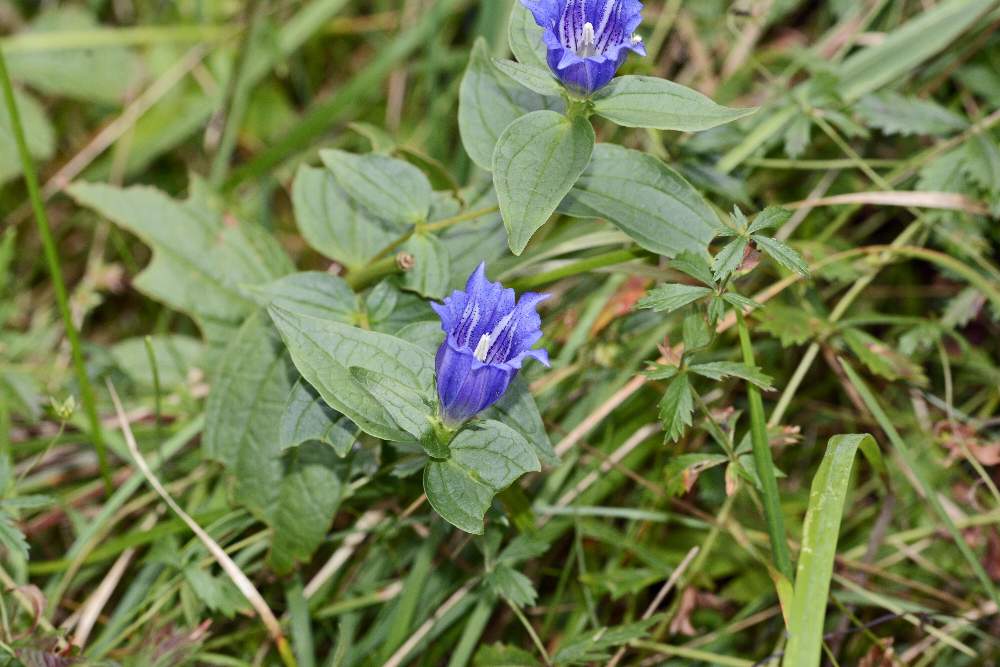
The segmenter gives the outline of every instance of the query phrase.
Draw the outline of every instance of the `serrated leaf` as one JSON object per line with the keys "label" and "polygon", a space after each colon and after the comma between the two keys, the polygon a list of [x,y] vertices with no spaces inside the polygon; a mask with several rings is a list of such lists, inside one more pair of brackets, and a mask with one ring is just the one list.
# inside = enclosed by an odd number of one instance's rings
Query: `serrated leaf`
{"label": "serrated leaf", "polygon": [[421,348],[393,336],[299,314],[272,306],[269,311],[290,353],[296,368],[330,406],[347,416],[364,431],[376,437],[395,440],[408,440],[412,437],[397,425],[392,416],[355,377],[350,368],[357,367],[391,377],[408,387],[417,395],[429,399],[433,395],[434,359]]}
{"label": "serrated leaf", "polygon": [[808,268],[801,256],[789,246],[782,242],[766,236],[758,234],[753,234],[751,238],[758,249],[766,254],[787,269],[808,277],[809,273]]}
{"label": "serrated leaf", "polygon": [[396,224],[414,224],[426,221],[430,210],[432,193],[431,183],[422,172],[408,162],[376,153],[360,155],[334,149],[320,150],[320,156],[324,164],[332,173],[337,182],[347,194],[374,217]]}
{"label": "serrated leaf", "polygon": [[496,643],[491,645],[484,645],[479,647],[473,661],[474,667],[538,667],[541,663],[529,652],[515,646]]}
{"label": "serrated leaf", "polygon": [[553,663],[567,665],[593,663],[597,661],[605,662],[610,656],[610,650],[646,636],[648,632],[648,628],[661,620],[657,614],[649,618],[629,624],[588,630],[584,633],[566,641],[552,657]]}
{"label": "serrated leaf", "polygon": [[682,327],[682,339],[685,351],[688,352],[700,349],[705,347],[712,341],[712,333],[705,320],[702,314],[697,312],[687,315],[684,319]]}
{"label": "serrated leaf", "polygon": [[245,598],[227,577],[215,577],[207,571],[195,565],[191,565],[183,569],[184,578],[195,596],[212,611],[217,612],[228,619],[232,619],[237,611],[247,606]]}
{"label": "serrated leaf", "polygon": [[29,558],[29,546],[23,533],[16,524],[12,516],[5,511],[0,510],[0,546],[26,560]]}
{"label": "serrated leaf", "polygon": [[861,98],[855,106],[857,112],[868,126],[876,128],[888,135],[919,135],[942,136],[964,129],[968,124],[964,118],[927,99],[908,97],[892,91],[880,91]]}
{"label": "serrated leaf", "polygon": [[401,249],[414,257],[414,267],[403,274],[403,287],[429,298],[440,299],[447,293],[451,276],[450,259],[447,249],[440,240],[430,234],[418,233],[412,236]]}
{"label": "serrated leaf", "polygon": [[772,206],[766,208],[757,215],[747,229],[747,233],[752,234],[758,233],[766,229],[776,228],[781,226],[790,219],[792,215],[791,211],[778,207]]}
{"label": "serrated leaf", "polygon": [[798,114],[793,119],[785,131],[784,138],[784,151],[786,156],[794,160],[799,157],[804,153],[810,142],[812,125],[811,119],[807,116],[803,114]]}
{"label": "serrated leaf", "polygon": [[486,582],[496,593],[506,598],[512,603],[521,607],[534,605],[537,597],[537,593],[530,579],[506,564],[499,563],[494,570],[487,575]]}
{"label": "serrated leaf", "polygon": [[690,371],[697,374],[717,381],[727,377],[737,377],[753,384],[766,391],[772,389],[772,378],[763,373],[759,367],[751,367],[739,362],[730,362],[721,361],[696,364],[689,366]]}
{"label": "serrated leaf", "polygon": [[543,96],[558,96],[562,94],[563,88],[553,76],[549,69],[500,58],[495,58],[491,61],[501,72],[518,83]]}
{"label": "serrated leaf", "polygon": [[399,234],[386,223],[369,214],[338,185],[332,173],[328,170],[303,165],[298,168],[292,187],[292,200],[296,223],[306,242],[314,249],[325,256],[342,264],[349,270],[356,270],[362,267],[378,252],[394,240]]}
{"label": "serrated leaf", "polygon": [[513,4],[508,26],[508,40],[511,51],[517,60],[521,63],[539,68],[547,68],[547,49],[543,40],[543,30],[536,22],[530,11],[518,1]]}
{"label": "serrated leaf", "polygon": [[77,182],[67,190],[79,205],[91,208],[118,225],[130,231],[152,247],[154,258],[133,283],[139,290],[149,296],[191,316],[214,347],[223,348],[232,337],[232,333],[257,307],[244,294],[244,287],[268,283],[293,270],[290,260],[273,237],[256,225],[246,223],[224,224],[221,209],[216,208],[203,184],[192,179],[190,197],[181,203],[150,187],[138,186],[123,189],[101,184]]}
{"label": "serrated leaf", "polygon": [[476,423],[460,431],[449,444],[450,456],[445,460],[430,460],[424,471],[424,489],[431,506],[449,523],[469,533],[482,534],[484,516],[496,494],[527,472],[540,470],[540,463],[531,446],[517,431],[497,421],[490,420]]}
{"label": "serrated leaf", "polygon": [[745,237],[736,237],[726,244],[713,259],[713,275],[716,281],[722,282],[738,269],[743,262],[744,254],[749,242]]}
{"label": "serrated leaf", "polygon": [[693,396],[691,390],[689,377],[685,372],[674,378],[668,386],[660,403],[660,418],[663,423],[666,437],[675,442],[681,438],[688,427],[692,424],[693,404]]}
{"label": "serrated leaf", "polygon": [[665,79],[647,76],[626,75],[614,79],[596,94],[593,102],[595,113],[623,126],[661,129],[689,132],[705,130],[739,119],[755,112],[757,108],[730,108],[719,105],[699,92]]}
{"label": "serrated leaf", "polygon": [[771,334],[779,339],[783,347],[789,347],[803,344],[818,333],[818,327],[809,313],[800,308],[787,306],[779,303],[769,303],[758,316],[760,329]]}
{"label": "serrated leaf", "polygon": [[296,382],[289,395],[281,416],[280,431],[281,450],[297,446],[310,441],[317,441],[331,446],[339,457],[344,457],[349,453],[358,436],[358,428],[350,420],[327,405],[319,395],[304,381],[300,379]]}
{"label": "serrated leaf", "polygon": [[266,308],[273,305],[282,309],[313,317],[351,324],[358,322],[358,298],[344,280],[328,273],[312,271],[289,274],[273,282],[247,288],[259,307]]}
{"label": "serrated leaf", "polygon": [[631,237],[642,247],[655,253],[671,257],[685,250],[704,253],[711,240],[721,227],[717,217],[702,195],[678,173],[656,157],[612,144],[600,143],[595,146],[589,163],[565,199],[559,205],[559,212],[576,217],[601,217],[615,225]]}
{"label": "serrated leaf", "polygon": [[663,284],[651,290],[637,302],[637,307],[643,309],[651,309],[657,312],[672,312],[685,306],[701,298],[713,293],[711,289],[701,286],[681,284]]}
{"label": "serrated leaf", "polygon": [[679,271],[711,287],[715,287],[715,283],[710,264],[710,260],[705,253],[687,251],[683,251],[668,263],[668,267],[674,270]]}
{"label": "serrated leaf", "polygon": [[722,296],[722,300],[742,310],[752,310],[760,307],[761,304],[749,298],[732,291],[727,291]]}
{"label": "serrated leaf", "polygon": [[965,174],[982,189],[992,195],[1000,192],[1000,147],[990,133],[986,132],[971,136],[964,146],[965,159],[963,165]]}
{"label": "serrated leaf", "polygon": [[643,372],[644,375],[651,380],[663,380],[673,378],[680,370],[678,366],[662,364],[655,362],[651,362],[648,369]]}
{"label": "serrated leaf", "polygon": [[520,256],[535,231],[546,222],[583,172],[590,160],[595,138],[594,131],[588,119],[578,115],[572,119],[552,111],[543,110],[532,112],[517,119],[508,126],[498,140],[493,155],[493,176],[501,215],[508,233],[508,243],[513,253]]}
{"label": "serrated leaf", "polygon": [[893,382],[901,378],[918,385],[925,385],[927,380],[922,367],[902,355],[878,339],[859,329],[847,328],[841,332],[842,338],[848,347],[871,372]]}
{"label": "serrated leaf", "polygon": [[562,110],[565,106],[561,98],[547,98],[523,87],[498,70],[491,60],[485,40],[479,37],[474,45],[459,91],[458,123],[463,146],[474,164],[487,171],[492,170],[494,148],[499,137],[513,121],[530,112],[542,109]]}

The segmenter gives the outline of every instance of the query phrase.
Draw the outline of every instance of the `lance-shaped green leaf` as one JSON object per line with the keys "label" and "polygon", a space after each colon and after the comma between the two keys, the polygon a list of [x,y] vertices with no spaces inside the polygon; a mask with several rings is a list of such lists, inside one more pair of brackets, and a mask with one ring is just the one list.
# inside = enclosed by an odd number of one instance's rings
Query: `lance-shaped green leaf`
{"label": "lance-shaped green leaf", "polygon": [[715,286],[709,258],[706,253],[685,251],[680,253],[672,260],[668,263],[668,267],[674,270],[679,271],[709,286]]}
{"label": "lance-shaped green leaf", "polygon": [[751,238],[757,248],[776,261],[782,266],[803,276],[808,277],[809,273],[808,267],[803,259],[794,249],[782,242],[766,236],[758,234],[752,234]]}
{"label": "lance-shaped green leaf", "polygon": [[481,168],[488,171],[492,170],[494,148],[499,137],[514,120],[532,111],[543,109],[562,110],[565,105],[560,97],[546,97],[525,88],[503,73],[493,63],[485,41],[481,37],[475,43],[460,87],[458,121],[463,146],[474,163]]}
{"label": "lance-shaped green leaf", "polygon": [[459,432],[449,444],[450,456],[444,460],[430,460],[424,470],[424,489],[431,506],[449,523],[469,533],[483,534],[483,518],[497,492],[506,488],[526,472],[540,470],[540,463],[531,446],[517,431],[500,422],[489,420],[477,423]]}
{"label": "lance-shaped green leaf", "polygon": [[672,379],[668,386],[660,403],[660,418],[663,423],[666,437],[675,442],[681,438],[687,428],[692,424],[693,404],[693,397],[689,378],[687,373],[681,373]]}
{"label": "lance-shaped green leaf", "polygon": [[493,63],[500,71],[512,79],[531,90],[541,95],[548,96],[560,96],[564,90],[552,75],[550,70],[506,59],[494,58]]}
{"label": "lance-shaped green leaf", "polygon": [[433,394],[434,360],[426,351],[399,338],[293,312],[272,306],[269,311],[289,351],[297,369],[330,406],[347,416],[364,431],[379,438],[401,441],[411,440],[412,436],[399,426],[392,415],[352,373],[351,368],[356,367],[394,378],[417,395],[430,398]]}
{"label": "lance-shaped green leaf", "polygon": [[520,375],[515,377],[501,399],[482,414],[482,418],[500,421],[518,431],[533,448],[541,463],[548,465],[556,465],[559,461],[549,438],[536,403],[530,391],[528,383]]}
{"label": "lance-shaped green leaf", "polygon": [[552,111],[543,110],[530,113],[511,123],[499,138],[493,156],[493,175],[501,214],[508,233],[508,243],[514,254],[521,254],[534,232],[545,223],[582,173],[590,160],[595,138],[594,131],[588,119],[578,115],[571,119]]}
{"label": "lance-shaped green leaf", "polygon": [[628,75],[616,78],[596,95],[593,108],[596,113],[620,125],[631,127],[639,127],[690,132],[705,130],[739,119],[755,112],[757,108],[731,108],[719,105],[699,92],[668,80],[646,76]]}
{"label": "lance-shaped green leaf", "polygon": [[601,143],[595,146],[590,162],[566,198],[559,206],[559,212],[578,217],[602,217],[629,235],[642,247],[655,253],[673,257],[683,250],[704,251],[721,226],[716,215],[701,195],[679,174],[656,157],[612,144]]}
{"label": "lance-shaped green leaf", "polygon": [[547,50],[543,40],[543,30],[536,22],[530,11],[519,2],[514,2],[508,25],[508,40],[511,51],[517,60],[521,63],[543,69],[547,68]]}
{"label": "lance-shaped green leaf", "polygon": [[423,173],[408,162],[379,154],[358,155],[334,149],[320,151],[320,157],[333,174],[338,184],[358,203],[376,218],[395,223],[415,224],[426,220],[430,209],[432,194],[431,184]]}
{"label": "lance-shaped green leaf", "polygon": [[388,224],[369,214],[338,185],[332,173],[328,170],[303,165],[297,171],[292,190],[292,199],[296,223],[303,237],[312,248],[327,257],[341,263],[350,270],[356,270],[365,265],[369,259],[398,236],[398,231],[393,231]]}
{"label": "lance-shaped green leaf", "polygon": [[651,290],[638,302],[637,307],[644,309],[651,309],[657,312],[672,312],[689,304],[703,297],[713,293],[711,289],[701,286],[681,284],[663,284]]}
{"label": "lance-shaped green leaf", "polygon": [[439,239],[429,234],[417,233],[408,240],[402,249],[411,254],[414,260],[413,268],[403,275],[403,287],[429,298],[442,299],[447,292],[451,275],[449,254],[447,249]]}
{"label": "lance-shaped green leaf", "polygon": [[713,274],[716,281],[723,281],[738,269],[742,263],[747,246],[749,242],[747,238],[743,237],[736,237],[730,241],[717,253],[713,259]]}

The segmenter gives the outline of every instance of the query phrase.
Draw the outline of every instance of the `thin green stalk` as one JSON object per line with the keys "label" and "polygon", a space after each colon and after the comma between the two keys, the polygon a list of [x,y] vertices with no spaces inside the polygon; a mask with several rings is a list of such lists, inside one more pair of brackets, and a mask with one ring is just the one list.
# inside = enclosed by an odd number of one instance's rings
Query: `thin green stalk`
{"label": "thin green stalk", "polygon": [[612,251],[584,259],[547,272],[531,276],[527,276],[511,281],[510,286],[518,290],[529,289],[557,281],[562,279],[591,271],[595,269],[608,267],[638,259],[648,257],[649,253],[640,249],[630,249]]}
{"label": "thin green stalk", "polygon": [[162,445],[162,440],[161,423],[162,419],[161,404],[161,387],[157,361],[152,343],[152,338],[148,335],[144,337],[144,343],[152,374],[154,393],[154,419],[155,435],[157,443]]}
{"label": "thin green stalk", "polygon": [[417,232],[432,232],[442,230],[461,223],[477,219],[496,212],[500,209],[496,205],[466,212],[447,218],[428,223],[419,224],[412,227],[374,255],[369,262],[370,264],[391,254],[397,250]]}
{"label": "thin green stalk", "polygon": [[78,333],[73,322],[58,254],[42,199],[33,161],[27,146],[20,114],[16,104],[12,85],[3,53],[0,50],[0,81],[11,122],[11,129],[16,141],[26,184],[43,247],[45,258],[51,277],[58,308],[70,344],[74,368],[81,395],[81,400],[89,422],[90,432],[97,455],[100,472],[108,495],[114,490],[107,460],[104,441],[93,389],[87,374]]}
{"label": "thin green stalk", "polygon": [[355,291],[359,291],[373,284],[382,278],[399,272],[403,270],[399,262],[399,258],[395,255],[383,258],[368,265],[359,270],[348,273],[345,279],[349,286]]}
{"label": "thin green stalk", "polygon": [[[761,482],[765,517],[776,569],[790,581],[795,580],[787,543],[774,467],[768,442],[766,422],[762,400],[759,389],[747,382],[747,394],[751,427],[751,441],[755,467]],[[736,311],[740,342],[744,363],[751,367],[755,366],[753,351],[746,322],[741,311]]]}

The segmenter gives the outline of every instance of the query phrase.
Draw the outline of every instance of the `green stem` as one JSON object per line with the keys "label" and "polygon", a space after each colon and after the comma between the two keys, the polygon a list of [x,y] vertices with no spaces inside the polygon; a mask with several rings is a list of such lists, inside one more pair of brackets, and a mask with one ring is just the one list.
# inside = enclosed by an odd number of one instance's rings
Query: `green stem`
{"label": "green stem", "polygon": [[[747,382],[747,393],[751,430],[751,441],[755,467],[761,482],[765,516],[776,569],[790,581],[794,581],[794,577],[784,527],[775,472],[768,442],[763,404],[759,389]],[[741,311],[736,310],[740,342],[744,363],[751,367],[755,366],[754,355],[746,322]]]}
{"label": "green stem", "polygon": [[517,290],[529,289],[557,281],[564,278],[588,272],[593,270],[623,263],[650,256],[648,252],[640,249],[628,249],[626,250],[618,250],[589,257],[548,272],[516,279],[510,282],[509,286]]}
{"label": "green stem", "polygon": [[495,205],[488,207],[466,212],[447,218],[429,223],[424,223],[413,226],[373,256],[369,263],[377,261],[391,254],[397,250],[417,232],[435,232],[468,221],[474,220],[496,212],[500,209]]}
{"label": "green stem", "polygon": [[3,53],[0,50],[0,81],[11,122],[11,129],[17,144],[25,180],[54,289],[58,308],[70,344],[75,373],[80,388],[81,398],[89,423],[101,475],[107,492],[111,492],[113,488],[110,471],[108,467],[104,441],[92,386],[87,375],[78,333],[73,322],[58,255],[45,209],[43,205],[33,161],[27,146],[19,111],[16,104],[12,85]]}
{"label": "green stem", "polygon": [[378,260],[356,271],[349,273],[344,279],[353,290],[357,292],[375,283],[382,278],[403,271],[395,254]]}

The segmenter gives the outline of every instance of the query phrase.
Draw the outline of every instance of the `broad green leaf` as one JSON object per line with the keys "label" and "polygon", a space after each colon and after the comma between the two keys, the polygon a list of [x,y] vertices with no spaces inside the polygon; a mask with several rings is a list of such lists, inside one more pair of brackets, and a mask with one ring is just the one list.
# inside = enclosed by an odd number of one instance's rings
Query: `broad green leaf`
{"label": "broad green leaf", "polygon": [[889,34],[877,44],[857,51],[843,61],[837,70],[840,81],[838,92],[846,101],[851,102],[888,84],[897,81],[909,72],[916,71],[919,64],[944,49],[955,39],[979,20],[982,14],[995,6],[995,0],[945,0],[914,18]]}
{"label": "broad green leaf", "polygon": [[782,664],[788,667],[812,667],[820,664],[825,614],[841,522],[856,451],[863,441],[868,441],[874,446],[874,439],[868,434],[835,435],[829,442],[822,462],[813,479],[808,507],[803,527],[802,545],[799,554],[794,591],[789,618],[788,639]]}
{"label": "broad green leaf", "polygon": [[0,510],[0,548],[2,548],[11,554],[15,554],[26,560],[29,558],[29,545],[23,533],[17,525],[13,517],[5,511]]}
{"label": "broad green leaf", "polygon": [[249,288],[250,292],[259,306],[265,308],[273,305],[282,309],[313,317],[335,321],[347,324],[355,324],[359,319],[358,298],[342,278],[327,273],[311,271],[290,274],[270,283]]}
{"label": "broad green leaf", "polygon": [[787,269],[808,277],[809,273],[808,267],[800,255],[789,246],[782,242],[766,236],[758,234],[753,234],[751,238],[757,248]]}
{"label": "broad green leaf", "polygon": [[660,403],[660,418],[663,423],[666,437],[675,442],[679,440],[692,422],[693,407],[693,398],[689,378],[686,373],[681,373],[674,378],[668,386]]}
{"label": "broad green leaf", "polygon": [[432,190],[429,180],[420,170],[407,162],[379,154],[358,155],[335,149],[320,150],[321,160],[333,174],[338,184],[347,192],[349,196],[375,217],[392,223],[413,224],[426,221],[430,210]]}
{"label": "broad green leaf", "polygon": [[703,252],[720,227],[718,218],[703,197],[679,174],[654,156],[612,144],[599,143],[595,146],[590,162],[560,207],[560,212],[578,217],[602,217],[629,235],[642,247],[658,254],[673,256],[684,249]]}
{"label": "broad green leaf", "polygon": [[[27,93],[15,88],[14,92],[15,100],[21,121],[29,153],[36,161],[45,162],[51,158],[55,150],[55,131],[51,125],[43,106]],[[6,104],[0,104],[0,185],[21,174],[22,169],[16,142],[13,134],[11,121]]]}
{"label": "broad green leaf", "polygon": [[451,275],[449,254],[447,249],[441,241],[433,235],[422,233],[415,233],[401,249],[411,254],[415,262],[413,268],[403,275],[403,286],[423,296],[434,299],[441,299],[447,294]]}
{"label": "broad green leaf", "polygon": [[508,25],[508,40],[511,51],[517,60],[521,63],[539,68],[547,68],[547,49],[543,40],[543,30],[536,22],[531,12],[518,1],[513,3],[512,9]]}
{"label": "broad green leaf", "polygon": [[[204,368],[205,345],[201,341],[193,337],[177,334],[150,335],[150,344],[153,351],[160,387],[167,390],[183,386],[188,380],[189,373],[196,368]],[[135,382],[147,388],[154,387],[154,377],[147,350],[145,337],[136,337],[121,341],[110,348],[110,352],[117,366]]]}
{"label": "broad green leaf", "polygon": [[430,307],[426,299],[411,292],[401,291],[392,280],[385,280],[370,292],[366,298],[367,321],[373,330],[384,333],[395,334],[405,327],[415,323],[431,321],[439,324],[440,320],[437,315]]}
{"label": "broad green leaf", "polygon": [[417,395],[430,398],[433,394],[434,358],[417,346],[390,335],[370,331],[273,307],[269,311],[283,339],[299,372],[330,406],[347,416],[364,431],[376,437],[393,440],[411,440],[411,436],[397,425],[392,415],[351,372],[353,366],[391,377],[408,387]]}
{"label": "broad green leaf", "polygon": [[435,355],[444,339],[444,333],[442,329],[440,320],[434,314],[436,319],[413,322],[402,327],[395,331],[394,335],[417,346],[430,355]]}
{"label": "broad green leaf", "polygon": [[682,284],[663,284],[651,290],[637,303],[637,307],[643,309],[651,309],[657,312],[672,312],[685,306],[707,295],[712,294],[712,290],[706,287]]}
{"label": "broad green leaf", "polygon": [[[512,645],[507,645],[499,643],[495,643],[491,645],[482,645],[477,649],[473,663],[474,667],[539,667],[542,663],[530,652]],[[515,9],[520,5],[515,4]]]}
{"label": "broad green leaf", "polygon": [[779,227],[791,218],[791,212],[786,209],[774,206],[771,206],[766,208],[757,215],[747,229],[747,233],[752,234],[758,233],[766,229]]}
{"label": "broad green leaf", "polygon": [[689,371],[714,380],[720,380],[726,377],[738,377],[755,385],[766,391],[772,389],[771,378],[762,372],[759,367],[752,367],[740,362],[730,362],[718,361],[689,365]]}
{"label": "broad green leaf", "polygon": [[736,237],[727,243],[718,253],[713,259],[713,275],[716,281],[722,282],[735,272],[742,264],[745,252],[748,245],[748,239],[744,237]]}
{"label": "broad green leaf", "polygon": [[[286,572],[292,561],[307,559],[322,541],[339,501],[341,474],[328,465],[298,464],[300,453],[294,450],[283,456],[281,426],[287,398],[291,392],[295,375],[288,353],[282,348],[281,341],[263,312],[256,312],[238,330],[223,354],[206,408],[205,436],[202,444],[206,458],[222,462],[234,484],[234,498],[274,529],[271,550],[272,566]],[[308,443],[296,449],[310,448],[328,451],[330,459],[337,460],[334,452],[325,444]],[[307,462],[314,455],[325,461],[324,456],[313,451],[302,455]]]}
{"label": "broad green leaf", "polygon": [[563,92],[563,88],[554,77],[549,69],[500,58],[494,58],[492,62],[500,71],[512,79],[531,90],[543,96],[560,96]]}
{"label": "broad green leaf", "polygon": [[350,270],[356,270],[364,266],[378,251],[387,246],[398,236],[398,231],[394,231],[385,223],[366,213],[338,184],[330,171],[303,165],[298,169],[292,188],[292,197],[296,223],[303,237],[310,246],[325,256],[342,264]]}
{"label": "broad green leaf", "polygon": [[498,70],[492,61],[485,40],[480,38],[476,42],[471,53],[469,62],[461,83],[459,94],[458,124],[463,145],[474,164],[487,171],[492,170],[494,148],[499,137],[514,120],[532,111],[543,109],[562,110],[565,106],[561,98],[547,98],[525,88]]}
{"label": "broad green leaf", "polygon": [[540,463],[531,446],[519,433],[508,426],[493,420],[475,423],[459,432],[449,444],[450,456],[444,460],[430,460],[424,471],[424,489],[431,506],[449,523],[469,533],[482,534],[484,516],[495,494],[506,488],[526,472],[540,471]]}
{"label": "broad green leaf", "polygon": [[710,264],[710,258],[703,252],[683,251],[666,265],[672,269],[681,272],[709,286],[715,286],[715,283]]}
{"label": "broad green leaf", "polygon": [[234,335],[222,354],[217,375],[207,401],[205,434],[202,443],[205,457],[222,463],[234,482],[234,496],[237,502],[247,507],[259,517],[270,523],[278,498],[278,489],[282,475],[280,424],[285,403],[294,382],[294,370],[278,336],[262,311],[251,315]]}
{"label": "broad green leaf", "polygon": [[508,235],[509,246],[515,255],[520,255],[535,231],[545,223],[587,166],[593,149],[595,135],[589,120],[580,116],[570,119],[554,111],[541,110],[525,115],[510,124],[497,141],[493,157],[493,176],[501,213]]}
{"label": "broad green leaf", "polygon": [[296,382],[289,395],[281,417],[280,428],[280,441],[282,450],[297,446],[310,441],[320,442],[331,446],[339,457],[345,457],[350,451],[358,436],[358,429],[350,420],[327,405],[319,395],[304,381],[300,379]]}
{"label": "broad green leaf", "polygon": [[559,461],[551,443],[541,416],[526,380],[519,375],[515,377],[501,399],[482,414],[482,419],[492,419],[502,422],[520,433],[533,448],[541,463],[548,465],[556,465]]}
{"label": "broad green leaf", "polygon": [[914,97],[907,97],[892,91],[882,91],[862,97],[854,108],[868,126],[877,128],[887,135],[917,135],[944,136],[964,129],[968,124],[964,118],[930,100]]}
{"label": "broad green leaf", "polygon": [[757,108],[729,108],[717,104],[709,98],[696,91],[668,80],[646,76],[627,75],[613,79],[610,84],[597,93],[594,100],[594,112],[622,126],[691,132],[706,130],[742,118],[755,112]]}
{"label": "broad green leaf", "polygon": [[[104,43],[99,48],[53,49],[21,51],[7,55],[7,64],[13,79],[22,82],[47,95],[62,96],[85,101],[112,104],[122,104],[130,87],[134,85],[140,73],[140,59],[129,49]],[[22,34],[61,33],[84,33],[93,32],[101,28],[92,15],[81,7],[65,6],[43,12],[37,16]]]}
{"label": "broad green leaf", "polygon": [[198,323],[212,347],[222,347],[230,340],[233,331],[257,306],[243,294],[243,287],[268,283],[293,270],[291,263],[275,239],[257,225],[249,223],[225,224],[221,213],[200,181],[192,180],[190,198],[180,203],[152,187],[138,186],[122,189],[106,185],[77,182],[68,191],[78,204],[91,208],[139,237],[153,249],[153,260],[135,280],[136,287],[145,294],[191,316]]}
{"label": "broad green leaf", "polygon": [[281,460],[284,466],[277,505],[273,517],[274,537],[268,559],[271,566],[279,573],[289,573],[298,561],[305,562],[325,539],[342,497],[344,468],[332,448],[317,442],[309,442],[285,452]]}
{"label": "broad green leaf", "polygon": [[425,437],[430,437],[431,425],[430,418],[433,413],[433,404],[428,394],[417,393],[405,383],[397,381],[391,376],[359,367],[350,367],[350,372],[353,378],[370,393],[391,416],[397,426],[412,436],[418,441],[423,441]]}

